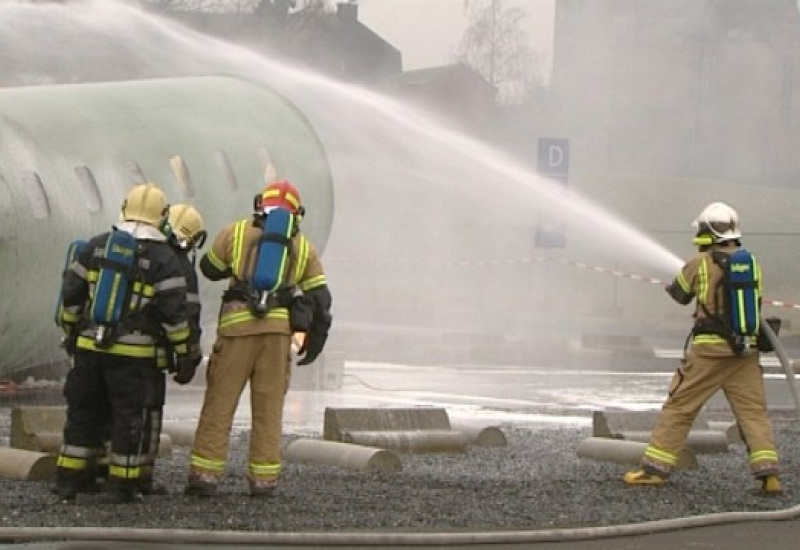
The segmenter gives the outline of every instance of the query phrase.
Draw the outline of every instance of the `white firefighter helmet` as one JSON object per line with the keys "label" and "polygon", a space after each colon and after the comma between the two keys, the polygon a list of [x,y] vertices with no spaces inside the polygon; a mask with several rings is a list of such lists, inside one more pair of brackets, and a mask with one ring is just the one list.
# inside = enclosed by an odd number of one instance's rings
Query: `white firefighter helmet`
{"label": "white firefighter helmet", "polygon": [[202,216],[193,206],[185,204],[179,204],[170,207],[169,214],[169,223],[171,231],[179,245],[183,248],[201,247],[205,241],[206,233]]}
{"label": "white firefighter helmet", "polygon": [[741,238],[738,214],[733,208],[722,202],[713,202],[705,207],[693,222],[692,226],[696,231],[698,236],[703,235],[710,235],[715,242],[722,242]]}
{"label": "white firefighter helmet", "polygon": [[169,206],[167,202],[166,197],[162,190],[152,183],[147,183],[134,186],[129,192],[121,207],[121,218],[125,221],[134,221],[143,222],[160,228],[166,220],[169,210]]}

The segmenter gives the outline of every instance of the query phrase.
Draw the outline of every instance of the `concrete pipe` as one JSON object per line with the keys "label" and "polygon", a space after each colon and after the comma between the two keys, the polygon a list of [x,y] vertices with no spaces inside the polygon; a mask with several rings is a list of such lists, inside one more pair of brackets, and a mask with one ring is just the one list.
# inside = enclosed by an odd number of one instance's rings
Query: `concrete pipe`
{"label": "concrete pipe", "polygon": [[401,470],[402,466],[399,458],[395,453],[384,449],[323,440],[299,439],[289,444],[284,452],[284,457],[287,461],[301,463],[328,465],[357,470],[373,470],[385,472],[396,472]]}
{"label": "concrete pipe", "polygon": [[46,433],[40,434],[33,434],[30,439],[31,447],[18,447],[12,443],[12,447],[43,452],[51,454],[58,454],[61,447],[63,438],[62,434]]}
{"label": "concrete pipe", "polygon": [[[728,452],[729,448],[729,440],[727,435],[721,431],[709,430],[691,430],[687,436],[685,444],[687,448],[698,454],[711,454]],[[626,432],[622,434],[625,440],[640,442],[648,442],[651,436],[651,432],[637,432]]]}
{"label": "concrete pipe", "polygon": [[[579,446],[577,453],[578,457],[627,464],[638,465],[646,449],[647,443],[608,438],[591,437],[584,440]],[[698,464],[694,453],[688,449],[684,449],[679,454],[676,467],[680,469],[695,469]]]}
{"label": "concrete pipe", "polygon": [[14,479],[32,481],[49,480],[54,478],[56,470],[56,457],[48,453],[17,449],[6,447],[0,448],[0,477]]}
{"label": "concrete pipe", "polygon": [[483,447],[503,447],[507,445],[507,440],[503,431],[498,426],[482,426],[450,422],[453,431],[461,433],[465,438],[468,444]]}
{"label": "concrete pipe", "polygon": [[172,444],[185,447],[191,447],[193,444],[195,434],[196,426],[192,425],[179,424],[175,423],[164,423],[162,426],[162,433],[168,435]]}
{"label": "concrete pipe", "polygon": [[737,422],[720,422],[710,421],[709,424],[710,429],[718,431],[725,435],[729,444],[742,443],[743,441],[740,429]]}
{"label": "concrete pipe", "polygon": [[467,438],[460,432],[448,430],[424,430],[404,431],[399,430],[395,431],[354,431],[342,433],[343,442],[388,449],[405,453],[431,453],[435,452],[456,453],[465,453],[467,449]]}
{"label": "concrete pipe", "polygon": [[[43,434],[32,434],[29,438],[27,443],[32,446],[26,447],[15,447],[22,450],[29,450],[37,452],[41,452],[53,455],[58,455],[62,446],[63,438],[62,434],[45,433]],[[159,440],[159,448],[158,457],[170,457],[172,453],[172,441],[169,435],[162,433]]]}
{"label": "concrete pipe", "polygon": [[172,454],[172,441],[171,437],[167,434],[161,433],[159,438],[159,442],[158,457],[170,457]]}

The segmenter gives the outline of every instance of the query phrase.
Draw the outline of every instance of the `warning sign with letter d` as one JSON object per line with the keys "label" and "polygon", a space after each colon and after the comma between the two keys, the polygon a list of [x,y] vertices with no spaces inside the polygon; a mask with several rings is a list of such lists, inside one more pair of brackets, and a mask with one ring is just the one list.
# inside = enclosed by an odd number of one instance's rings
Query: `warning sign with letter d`
{"label": "warning sign with letter d", "polygon": [[[560,138],[540,138],[538,149],[538,171],[541,175],[566,186],[568,182],[569,164],[569,140]],[[561,222],[541,220],[536,227],[535,246],[542,248],[565,248],[566,240],[565,231]]]}

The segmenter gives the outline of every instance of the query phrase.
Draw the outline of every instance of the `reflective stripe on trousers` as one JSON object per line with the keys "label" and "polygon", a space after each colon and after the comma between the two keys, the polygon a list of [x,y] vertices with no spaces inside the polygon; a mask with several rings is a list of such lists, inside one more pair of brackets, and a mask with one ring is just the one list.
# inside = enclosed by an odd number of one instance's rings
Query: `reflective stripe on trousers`
{"label": "reflective stripe on trousers", "polygon": [[696,417],[702,408],[717,391],[723,390],[740,427],[748,450],[751,470],[753,474],[778,473],[778,455],[775,447],[771,425],[767,415],[765,393],[758,353],[747,353],[740,356],[712,356],[690,352],[685,363],[672,379],[669,396],[653,429],[643,464],[670,472],[673,466],[667,458],[677,456],[683,447]]}
{"label": "reflective stripe on trousers", "polygon": [[218,336],[208,362],[206,391],[193,445],[191,461],[193,469],[216,475],[224,474],[233,419],[240,396],[249,381],[250,388],[251,420],[252,425],[249,454],[249,475],[261,479],[272,479],[279,476],[281,465],[282,421],[285,385],[289,367],[289,356],[290,335],[266,333],[243,336]]}

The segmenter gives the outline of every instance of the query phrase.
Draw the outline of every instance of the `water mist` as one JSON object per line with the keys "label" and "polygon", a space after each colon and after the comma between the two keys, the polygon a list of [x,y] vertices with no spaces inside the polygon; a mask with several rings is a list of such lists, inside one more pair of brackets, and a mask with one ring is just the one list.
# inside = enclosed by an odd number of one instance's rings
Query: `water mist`
{"label": "water mist", "polygon": [[[413,341],[424,330],[424,348],[414,360],[437,362],[449,348],[459,348],[463,361],[493,360],[512,342],[525,352],[513,358],[523,363],[551,357],[537,351],[546,342],[566,342],[586,331],[614,332],[642,330],[642,320],[659,321],[650,310],[670,305],[654,286],[574,268],[566,259],[669,279],[682,261],[660,243],[578,193],[531,171],[506,153],[437,123],[433,116],[375,93],[278,62],[245,48],[218,41],[121,2],[96,0],[64,5],[31,6],[22,4],[0,5],[0,45],[14,44],[39,76],[32,79],[47,84],[46,67],[67,64],[97,80],[136,77],[230,74],[257,81],[276,90],[300,107],[324,142],[335,179],[335,207],[333,231],[324,259],[335,298],[333,344],[351,345],[365,334],[374,341],[392,334],[380,348],[382,359],[408,359],[406,335]],[[562,249],[536,249],[534,239],[538,223],[553,220],[564,228],[568,245]],[[38,29],[47,29],[50,47],[35,39]]]}

